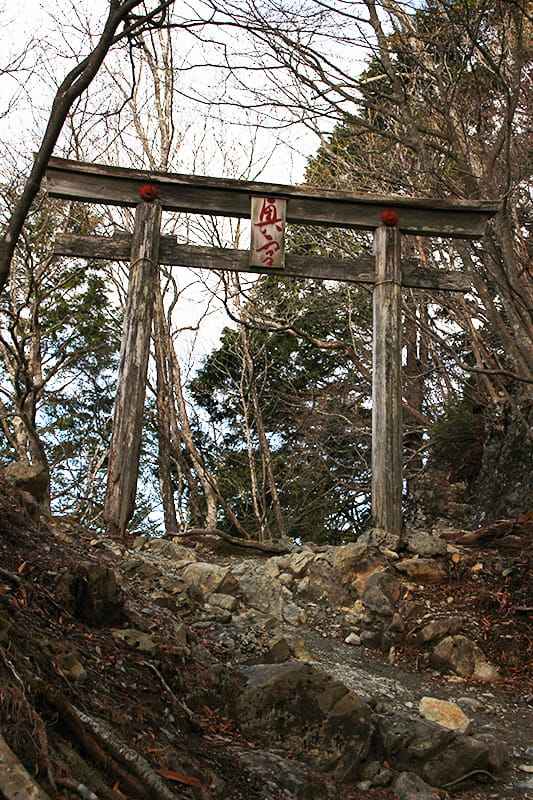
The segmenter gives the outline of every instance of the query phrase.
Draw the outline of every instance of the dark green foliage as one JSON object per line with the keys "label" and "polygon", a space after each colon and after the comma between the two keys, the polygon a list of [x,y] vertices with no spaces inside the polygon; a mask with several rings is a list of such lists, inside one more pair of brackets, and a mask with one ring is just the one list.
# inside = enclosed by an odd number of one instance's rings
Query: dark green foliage
{"label": "dark green foliage", "polygon": [[3,388],[3,427],[0,434],[0,458],[5,462],[17,459],[46,459],[52,478],[52,501],[54,511],[75,512],[85,521],[99,515],[105,485],[105,471],[120,342],[121,312],[111,295],[107,264],[93,264],[89,267],[79,261],[55,259],[51,255],[53,235],[60,227],[83,231],[94,228],[95,221],[71,209],[71,216],[66,219],[56,203],[40,203],[27,222],[27,234],[17,251],[15,265],[8,288],[0,304],[1,333],[0,340],[2,358],[0,365]]}
{"label": "dark green foliage", "polygon": [[[306,334],[327,344],[360,340],[362,348],[368,345],[368,296],[342,286],[332,287],[305,281],[281,282],[268,278],[257,282],[251,302],[255,314],[275,320],[282,330],[248,330],[246,334],[253,363],[253,381],[260,398],[262,418],[269,442],[278,492],[289,535],[294,538],[334,542],[353,535],[353,529],[362,523],[368,514],[370,413],[365,407],[368,397],[368,384],[361,380],[344,348],[327,349],[305,339]],[[250,377],[243,368],[242,330],[225,329],[220,348],[207,358],[189,387],[195,402],[209,413],[211,420],[220,426],[221,436],[206,452],[208,460],[226,499],[241,522],[252,530],[257,527],[252,500],[246,432],[248,422],[255,464],[264,496],[268,527],[275,526],[272,507],[263,478],[263,467],[250,396]]]}
{"label": "dark green foliage", "polygon": [[478,476],[481,468],[484,444],[486,437],[482,407],[465,400],[448,408],[444,419],[434,424],[431,430],[431,462],[433,466],[447,470],[450,477],[450,482],[465,481],[471,485]]}

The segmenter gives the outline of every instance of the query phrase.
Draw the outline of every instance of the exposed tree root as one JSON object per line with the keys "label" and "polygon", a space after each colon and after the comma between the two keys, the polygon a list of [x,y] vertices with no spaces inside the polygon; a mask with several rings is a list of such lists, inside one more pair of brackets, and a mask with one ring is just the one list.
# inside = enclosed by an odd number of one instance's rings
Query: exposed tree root
{"label": "exposed tree root", "polygon": [[37,695],[42,698],[56,710],[72,736],[76,738],[85,750],[92,756],[109,772],[116,776],[129,792],[143,798],[147,797],[151,800],[179,800],[178,796],[169,790],[159,776],[155,774],[148,762],[134,750],[123,742],[102,723],[72,706],[60,690],[39,680],[34,680],[33,685]]}
{"label": "exposed tree root", "polygon": [[23,580],[19,574],[13,572],[0,567],[0,577],[4,579],[9,581],[17,586],[21,586],[23,584]]}
{"label": "exposed tree root", "polygon": [[61,786],[77,793],[84,800],[99,800],[98,796],[91,791],[86,785],[67,778],[57,778],[56,783]]}
{"label": "exposed tree root", "polygon": [[247,540],[232,536],[221,530],[216,528],[209,528],[205,529],[199,528],[191,528],[184,532],[179,534],[178,538],[182,536],[217,536],[222,538],[226,541],[235,546],[278,555],[290,553],[290,549],[282,545],[279,545],[273,542],[263,542]]}
{"label": "exposed tree root", "polygon": [[54,787],[54,783],[48,747],[48,742],[45,723],[28,700],[23,681],[1,647],[0,656],[17,683],[11,684],[0,684],[0,724],[7,741],[21,757],[31,773],[36,774],[40,772],[46,773],[51,786]]}
{"label": "exposed tree root", "polygon": [[[62,771],[72,773],[80,777],[79,785],[84,785],[89,784],[97,795],[100,800],[118,800],[118,794],[104,784],[96,770],[86,762],[78,752],[60,737],[55,735],[52,730],[49,735],[51,740],[50,746],[55,755],[55,761],[60,761]],[[56,778],[56,783],[60,785],[65,785],[62,781],[71,779],[67,778]]]}
{"label": "exposed tree root", "polygon": [[106,747],[114,758],[128,768],[142,783],[150,793],[151,800],[179,800],[178,796],[170,791],[144,758],[121,740],[100,722],[94,719],[87,714],[75,709],[76,713],[81,721],[102,745]]}
{"label": "exposed tree root", "polygon": [[0,792],[6,800],[50,800],[49,796],[44,792],[29,774],[15,755],[8,746],[4,738],[0,734]]}
{"label": "exposed tree root", "polygon": [[33,689],[37,698],[50,706],[58,713],[61,720],[68,730],[70,735],[78,741],[86,752],[90,755],[101,765],[103,769],[117,778],[128,792],[138,797],[146,798],[151,796],[142,784],[129,772],[123,769],[99,744],[92,733],[88,732],[86,726],[78,713],[58,688],[37,679],[33,681]]}

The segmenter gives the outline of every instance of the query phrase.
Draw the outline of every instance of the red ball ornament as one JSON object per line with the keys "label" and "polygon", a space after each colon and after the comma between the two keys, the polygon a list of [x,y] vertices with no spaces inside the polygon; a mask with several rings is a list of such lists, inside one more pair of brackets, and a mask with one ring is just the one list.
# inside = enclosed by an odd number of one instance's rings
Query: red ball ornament
{"label": "red ball ornament", "polygon": [[158,195],[158,191],[156,186],[152,184],[144,184],[140,189],[140,195],[142,199],[148,202],[152,202],[156,199]]}
{"label": "red ball ornament", "polygon": [[382,212],[381,217],[382,222],[387,226],[393,227],[397,224],[398,220],[398,215],[395,211],[391,210],[386,210]]}

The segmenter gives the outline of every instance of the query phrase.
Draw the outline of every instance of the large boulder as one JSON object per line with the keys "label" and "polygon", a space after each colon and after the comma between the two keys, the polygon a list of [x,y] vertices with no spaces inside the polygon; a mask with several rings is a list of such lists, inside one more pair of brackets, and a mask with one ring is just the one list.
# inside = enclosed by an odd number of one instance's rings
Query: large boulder
{"label": "large boulder", "polygon": [[279,797],[285,800],[336,800],[339,796],[338,790],[333,779],[328,779],[321,775],[314,774],[293,759],[287,759],[278,754],[266,750],[241,748],[232,748],[236,760],[261,786],[261,800],[270,800],[274,797]]}
{"label": "large boulder", "polygon": [[239,582],[228,568],[205,562],[193,562],[185,567],[182,574],[183,579],[189,584],[200,590],[207,600],[213,593],[237,596],[241,593]]}
{"label": "large boulder", "polygon": [[251,666],[245,670],[247,684],[237,701],[237,720],[244,733],[265,738],[296,754],[313,768],[332,774],[340,780],[352,780],[358,777],[360,764],[369,753],[372,733],[371,711],[361,698],[339,681],[310,664],[296,663]]}
{"label": "large boulder", "polygon": [[292,579],[289,573],[281,571],[274,559],[270,559],[270,563],[260,567],[253,563],[245,562],[232,571],[239,583],[245,602],[253,609],[263,614],[269,615],[279,620],[294,626],[300,625],[305,620],[305,611],[295,601],[293,593],[284,583],[284,576],[288,577],[291,584]]}
{"label": "large boulder", "polygon": [[444,673],[454,673],[461,677],[487,682],[491,682],[499,679],[498,670],[488,660],[480,648],[468,638],[462,635],[445,637],[433,650],[430,655],[429,662],[432,668]]}
{"label": "large boulder", "polygon": [[477,737],[460,734],[433,723],[413,718],[406,714],[393,714],[379,718],[379,736],[384,758],[398,770],[415,772],[432,786],[446,787],[462,777],[474,773],[487,772],[493,775],[502,771],[508,763],[508,755],[504,745],[492,737]]}
{"label": "large boulder", "polygon": [[353,542],[341,547],[334,547],[323,553],[317,554],[307,567],[307,581],[305,594],[310,600],[324,599],[333,605],[340,606],[348,606],[353,604],[355,600],[361,597],[371,576],[386,569],[388,565],[384,557],[379,554],[376,550],[361,542]]}

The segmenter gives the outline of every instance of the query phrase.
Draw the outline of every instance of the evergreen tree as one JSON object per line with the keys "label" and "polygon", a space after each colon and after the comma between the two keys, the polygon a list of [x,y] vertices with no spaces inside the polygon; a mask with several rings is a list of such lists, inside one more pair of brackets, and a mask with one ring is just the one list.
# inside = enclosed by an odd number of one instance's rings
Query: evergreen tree
{"label": "evergreen tree", "polygon": [[[247,331],[253,374],[243,376],[243,349],[240,329],[225,329],[220,347],[208,357],[190,386],[194,401],[206,410],[221,434],[209,450],[212,470],[216,473],[221,490],[237,516],[252,529],[255,514],[248,450],[251,441],[256,473],[260,476],[258,489],[267,518],[267,528],[276,529],[273,506],[261,461],[256,417],[249,412],[252,386],[259,395],[262,419],[272,456],[277,488],[288,535],[295,538],[334,542],[353,537],[354,528],[368,516],[370,423],[368,383],[359,377],[343,344],[359,337],[363,343],[368,335],[366,325],[368,298],[343,286],[329,286],[303,281],[282,282],[265,277],[256,286],[244,312],[253,319],[263,318],[264,329],[256,328]],[[326,346],[343,343],[333,354]],[[326,347],[316,346],[319,338]]]}
{"label": "evergreen tree", "polygon": [[97,222],[73,208],[66,219],[58,205],[42,201],[28,219],[27,234],[17,250],[14,269],[0,307],[1,324],[0,339],[2,386],[2,414],[1,457],[4,463],[14,460],[36,463],[51,474],[51,497],[53,509],[78,513],[83,519],[93,519],[101,503],[114,393],[115,372],[120,338],[120,311],[109,290],[109,280],[105,264],[93,264],[89,267],[83,262],[56,258],[51,255],[53,238],[57,229],[86,230]]}

